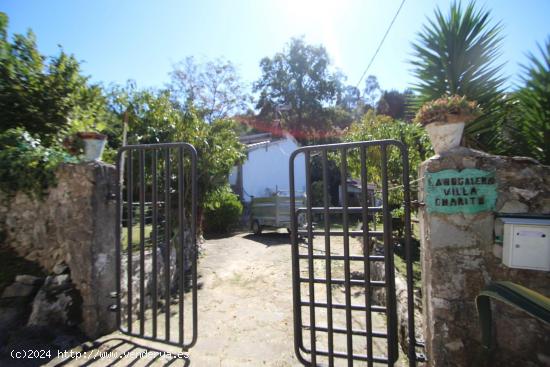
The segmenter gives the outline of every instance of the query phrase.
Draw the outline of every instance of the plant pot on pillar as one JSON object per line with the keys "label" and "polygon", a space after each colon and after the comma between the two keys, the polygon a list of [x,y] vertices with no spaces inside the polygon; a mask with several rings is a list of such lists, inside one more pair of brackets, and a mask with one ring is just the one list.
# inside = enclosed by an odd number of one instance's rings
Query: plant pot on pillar
{"label": "plant pot on pillar", "polygon": [[71,121],[71,127],[69,131],[69,136],[65,139],[64,144],[68,151],[75,156],[79,156],[82,161],[100,161],[107,141],[107,136],[101,133],[106,128],[105,124],[91,119],[75,119]]}
{"label": "plant pot on pillar", "polygon": [[81,139],[84,143],[84,152],[83,161],[96,161],[100,160],[107,141],[107,136],[96,132],[77,132],[77,137]]}
{"label": "plant pot on pillar", "polygon": [[465,124],[475,119],[480,113],[480,108],[475,102],[469,101],[464,97],[453,95],[455,96],[446,96],[426,103],[420,108],[414,120],[425,127],[427,131],[436,154],[440,154],[461,145],[460,144]]}

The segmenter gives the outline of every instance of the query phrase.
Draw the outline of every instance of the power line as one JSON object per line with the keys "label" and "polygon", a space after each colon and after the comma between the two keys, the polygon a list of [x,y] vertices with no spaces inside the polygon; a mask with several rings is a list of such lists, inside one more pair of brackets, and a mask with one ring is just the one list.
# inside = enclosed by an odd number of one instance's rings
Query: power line
{"label": "power line", "polygon": [[358,88],[361,82],[365,76],[369,69],[373,63],[387,36],[393,25],[403,6],[406,0],[402,0],[402,1],[398,9],[384,35],[368,65],[356,85],[356,88]]}

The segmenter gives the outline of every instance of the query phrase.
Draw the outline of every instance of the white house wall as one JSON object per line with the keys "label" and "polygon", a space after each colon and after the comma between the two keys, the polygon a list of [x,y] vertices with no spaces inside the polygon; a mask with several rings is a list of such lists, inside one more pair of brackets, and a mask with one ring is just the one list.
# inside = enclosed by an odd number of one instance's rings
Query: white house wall
{"label": "white house wall", "polygon": [[234,166],[231,171],[229,175],[228,180],[230,185],[234,185],[237,183],[238,175],[238,170],[237,166]]}
{"label": "white house wall", "polygon": [[[266,196],[271,191],[281,190],[285,191],[289,190],[289,158],[292,152],[298,148],[298,146],[293,139],[286,139],[256,147],[248,152],[248,159],[243,165],[243,175],[244,201],[250,201],[250,196],[261,197]],[[295,158],[295,190],[300,191],[305,191],[305,179],[304,156],[301,154]]]}

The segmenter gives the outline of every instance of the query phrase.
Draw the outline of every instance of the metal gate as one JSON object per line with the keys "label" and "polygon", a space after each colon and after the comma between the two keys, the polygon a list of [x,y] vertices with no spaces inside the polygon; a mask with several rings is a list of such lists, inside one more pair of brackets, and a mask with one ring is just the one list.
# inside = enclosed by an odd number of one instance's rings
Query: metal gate
{"label": "metal gate", "polygon": [[[400,161],[398,184],[403,189],[404,231],[407,276],[408,316],[408,352],[409,366],[416,366],[412,269],[410,239],[411,235],[410,212],[409,173],[407,150],[403,143],[393,140],[383,140],[302,147],[290,156],[290,187],[292,220],[291,225],[294,319],[294,348],[299,361],[307,366],[343,364],[350,366],[382,364],[393,365],[398,359],[398,343],[392,231],[392,221],[389,202],[389,177],[388,158],[391,153],[392,162]],[[295,164],[301,163],[302,155],[305,162],[305,183],[306,207],[296,208],[296,197],[302,188],[295,186]],[[339,205],[330,204],[336,200],[330,197],[329,162],[339,162]],[[369,197],[368,186],[370,177],[377,177],[380,188],[380,201]],[[350,199],[348,175],[351,167],[360,180],[354,185],[358,192],[357,197]],[[371,266],[375,262],[384,262],[383,275],[373,274]],[[307,223],[299,228],[297,218],[300,213],[306,213]],[[381,292],[385,299],[383,303],[374,301],[373,294]],[[374,172],[367,172],[368,159],[376,163]],[[312,184],[313,163],[319,183]],[[376,242],[381,250],[375,254],[371,247]],[[381,222],[376,229],[377,218],[380,214]],[[356,236],[363,242],[353,240]]]}
{"label": "metal gate", "polygon": [[117,171],[120,184],[117,193],[116,249],[117,263],[116,269],[117,289],[115,296],[118,328],[125,334],[181,347],[187,349],[195,344],[197,337],[197,251],[196,236],[197,196],[196,151],[192,145],[185,143],[169,143],[165,144],[133,145],[120,148],[117,158]]}

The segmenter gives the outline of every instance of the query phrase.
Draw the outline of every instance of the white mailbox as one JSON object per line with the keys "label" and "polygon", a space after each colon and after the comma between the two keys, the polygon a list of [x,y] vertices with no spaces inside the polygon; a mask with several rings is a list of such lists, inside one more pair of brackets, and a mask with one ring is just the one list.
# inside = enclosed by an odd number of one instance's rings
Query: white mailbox
{"label": "white mailbox", "polygon": [[537,270],[550,271],[550,219],[510,218],[500,218],[504,225],[503,232],[503,262],[507,267]]}

